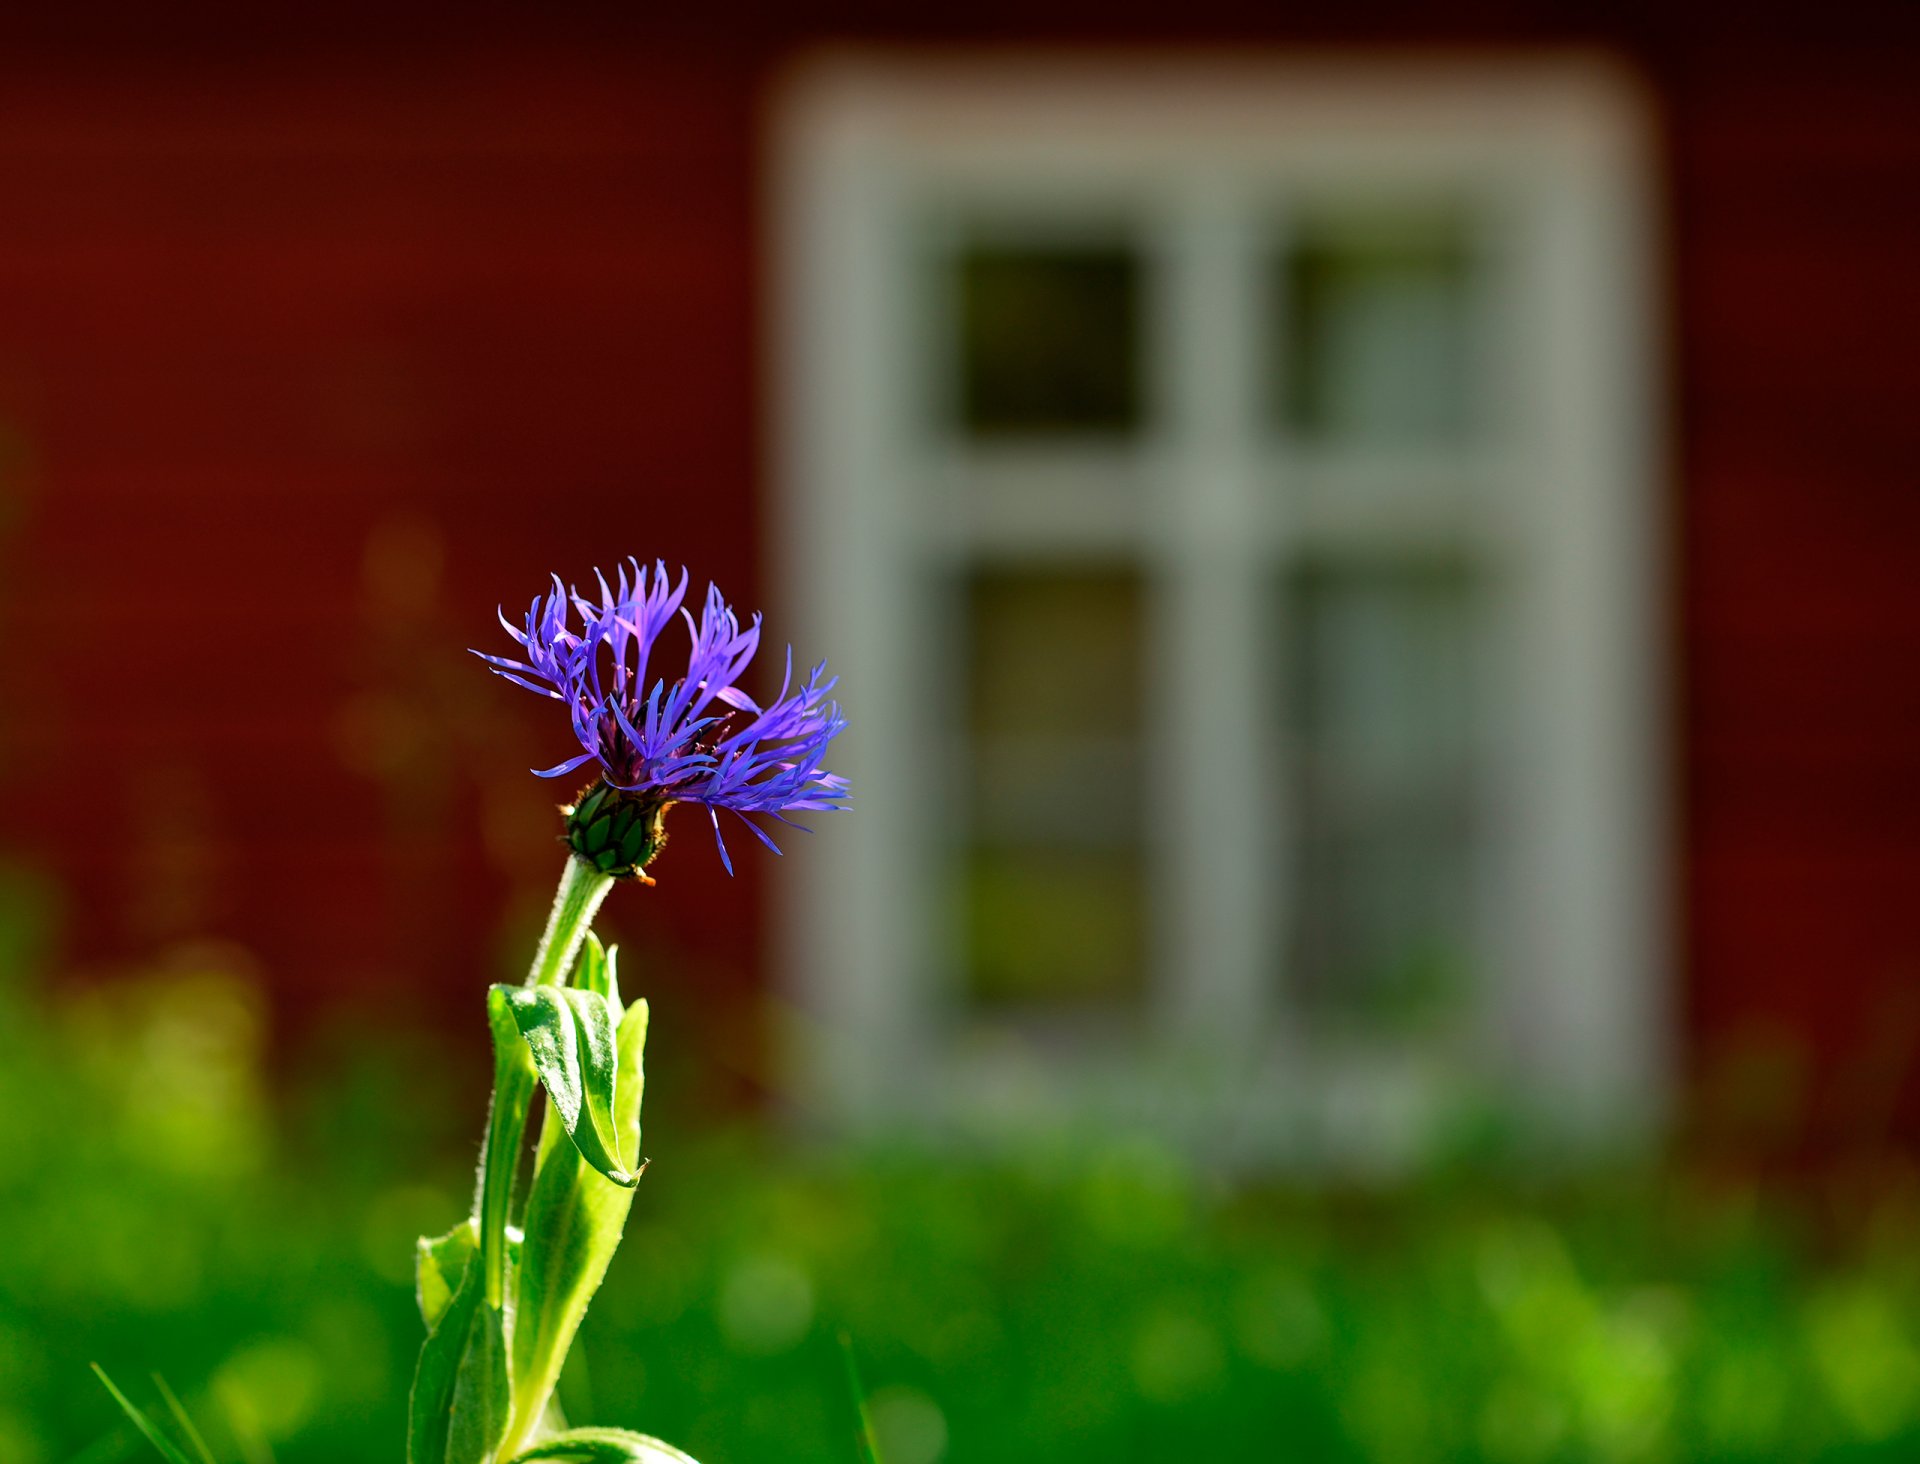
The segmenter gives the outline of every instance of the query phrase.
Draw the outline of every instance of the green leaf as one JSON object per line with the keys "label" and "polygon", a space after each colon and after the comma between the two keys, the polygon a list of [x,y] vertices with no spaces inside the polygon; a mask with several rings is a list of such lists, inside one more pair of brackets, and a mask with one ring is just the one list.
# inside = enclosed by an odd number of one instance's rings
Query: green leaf
{"label": "green leaf", "polygon": [[617,973],[617,947],[605,948],[597,936],[589,930],[572,973],[571,985],[604,996],[616,1012],[620,1009]]}
{"label": "green leaf", "polygon": [[503,1438],[511,1409],[511,1376],[502,1311],[485,1303],[485,1268],[470,1257],[457,1287],[435,1321],[421,1350],[409,1403],[408,1464],[479,1464],[490,1459]]}
{"label": "green leaf", "polygon": [[469,1217],[441,1237],[421,1237],[416,1244],[416,1294],[423,1321],[430,1333],[447,1308],[460,1285],[468,1265],[478,1252],[479,1246],[475,1224]]}
{"label": "green leaf", "polygon": [[[170,1464],[194,1464],[191,1460],[135,1405],[118,1388],[96,1362],[92,1369],[123,1411],[141,1433]],[[613,1455],[609,1456],[580,1456],[590,1458],[605,1457],[618,1458],[624,1456]]]}
{"label": "green leaf", "polygon": [[409,1405],[408,1464],[490,1464],[505,1436],[512,1409],[511,1360],[506,1333],[505,1308],[519,1240],[507,1223],[535,1077],[532,1058],[507,998],[508,988],[496,986],[488,992],[488,1013],[495,1053],[495,1080],[473,1220],[442,1237],[423,1241],[417,1253],[420,1306],[430,1330],[420,1355]]}
{"label": "green leaf", "polygon": [[475,1319],[482,1307],[484,1291],[483,1266],[468,1263],[456,1288],[431,1327],[418,1359],[409,1401],[408,1464],[447,1464],[449,1428],[459,1375]]}
{"label": "green leaf", "polygon": [[640,1178],[631,1166],[638,1158],[623,1153],[615,1120],[619,1011],[602,992],[580,988],[494,987],[508,1004],[532,1054],[535,1068],[565,1128],[583,1158],[614,1183],[631,1188]]}
{"label": "green leaf", "polygon": [[[532,1432],[552,1392],[576,1332],[620,1242],[633,1198],[633,1190],[609,1182],[588,1165],[572,1143],[546,1141],[558,1126],[551,1110],[525,1215],[514,1330],[515,1415],[510,1435],[521,1438]],[[639,1153],[648,1008],[643,998],[627,1009],[618,1030],[618,1075],[614,1119],[622,1153]]]}
{"label": "green leaf", "polygon": [[502,1311],[483,1304],[475,1313],[455,1383],[447,1433],[446,1464],[490,1464],[505,1435],[512,1407],[510,1361]]}
{"label": "green leaf", "polygon": [[698,1464],[687,1453],[657,1439],[631,1431],[613,1428],[580,1428],[543,1441],[515,1455],[512,1464],[519,1464],[523,1461],[563,1461],[567,1464]]}

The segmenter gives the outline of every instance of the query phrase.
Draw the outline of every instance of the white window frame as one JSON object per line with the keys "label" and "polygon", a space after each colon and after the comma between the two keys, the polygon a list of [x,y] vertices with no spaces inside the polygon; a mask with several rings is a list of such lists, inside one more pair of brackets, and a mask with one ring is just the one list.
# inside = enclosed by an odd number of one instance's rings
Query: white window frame
{"label": "white window frame", "polygon": [[[770,132],[772,559],[796,642],[831,655],[853,723],[836,767],[852,777],[855,808],[781,870],[779,940],[794,1020],[789,1054],[798,1109],[839,1130],[1061,1121],[1143,1123],[1218,1151],[1391,1166],[1413,1156],[1447,1104],[1496,1094],[1556,1137],[1614,1141],[1646,1134],[1664,1116],[1672,1064],[1665,865],[1656,244],[1649,106],[1630,77],[1602,58],[1567,54],[1475,59],[850,53],[812,59],[781,89]],[[1320,495],[1338,506],[1314,524],[1255,486],[1271,470],[1247,399],[1200,388],[1226,369],[1251,382],[1259,344],[1246,306],[1256,200],[1305,189],[1471,190],[1499,200],[1509,250],[1500,320],[1517,369],[1504,394],[1518,405],[1499,449],[1466,467],[1498,500],[1478,529],[1502,536],[1513,581],[1505,659],[1513,691],[1502,848],[1499,956],[1467,1055],[1306,1044],[1272,993],[1282,789],[1253,797],[1214,769],[1255,767],[1256,689],[1226,668],[1254,663],[1257,608],[1246,558],[1300,534],[1338,537],[1342,515],[1382,512],[1363,491]],[[938,695],[938,608],[915,589],[919,567],[1001,536],[995,553],[1129,549],[1150,580],[1151,745],[1170,757],[1151,874],[1164,900],[1148,1041],[1086,1046],[1042,1060],[959,1013],[928,950],[941,792],[922,710]],[[922,491],[940,468],[912,438],[909,210],[944,189],[995,200],[1121,197],[1151,212],[1165,352],[1150,361],[1170,419],[1128,460],[1012,451],[960,493]],[[1370,472],[1418,472],[1411,463],[1320,462],[1294,452],[1282,471],[1363,489]],[[1115,467],[1174,491],[1115,495]],[[1415,510],[1398,532],[1432,535]]]}

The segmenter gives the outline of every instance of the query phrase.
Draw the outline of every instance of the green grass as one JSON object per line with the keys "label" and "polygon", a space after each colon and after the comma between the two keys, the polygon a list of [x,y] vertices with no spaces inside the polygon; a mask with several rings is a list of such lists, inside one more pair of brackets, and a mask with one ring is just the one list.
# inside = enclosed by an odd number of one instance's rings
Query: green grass
{"label": "green grass", "polygon": [[[854,1154],[797,1149],[764,1132],[687,1138],[671,1096],[656,1095],[630,1237],[588,1322],[561,1395],[578,1421],[626,1425],[675,1440],[706,1464],[861,1464],[863,1444],[841,1334],[853,1339],[867,1412],[886,1464],[1306,1460],[1893,1460],[1920,1457],[1920,1187],[1897,1165],[1868,1174],[1815,1232],[1820,1205],[1767,1201],[1752,1186],[1651,1172],[1529,1187],[1517,1179],[1451,1175],[1400,1191],[1307,1191],[1214,1175],[1138,1138],[970,1159],[905,1149]],[[208,958],[53,1001],[0,972],[0,1461],[27,1464],[140,1458],[146,1446],[88,1368],[136,1379],[162,1368],[182,1397],[146,1407],[189,1450],[181,1415],[195,1419],[215,1460],[304,1464],[397,1459],[418,1326],[409,1276],[413,1237],[446,1229],[470,1197],[470,1081],[425,1040],[343,1044],[270,1096],[258,996]]]}

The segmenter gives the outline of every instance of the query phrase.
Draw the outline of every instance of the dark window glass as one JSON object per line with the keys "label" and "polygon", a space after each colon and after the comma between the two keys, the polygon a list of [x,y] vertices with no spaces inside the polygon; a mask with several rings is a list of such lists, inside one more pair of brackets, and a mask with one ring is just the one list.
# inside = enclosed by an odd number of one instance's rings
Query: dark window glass
{"label": "dark window glass", "polygon": [[1136,426],[1141,415],[1140,270],[1134,254],[1120,247],[1020,248],[977,246],[963,252],[958,263],[958,409],[962,428],[975,435],[1125,432]]}
{"label": "dark window glass", "polygon": [[1143,704],[1141,649],[1142,597],[1138,574],[1125,568],[979,569],[970,577],[967,588],[968,632],[969,724],[977,737],[1041,739],[1134,738],[1140,729]]}
{"label": "dark window glass", "polygon": [[1137,575],[1111,570],[985,571],[970,577],[965,592],[968,676],[965,755],[965,840],[957,864],[957,917],[964,944],[967,995],[980,1004],[1046,1006],[1124,1001],[1144,988],[1147,890],[1141,844],[1142,604]]}
{"label": "dark window glass", "polygon": [[1146,885],[1137,851],[982,843],[971,849],[965,870],[964,922],[968,942],[970,999],[983,1006],[1053,1009],[1081,1004],[1111,1005],[1137,996],[1144,984],[1145,907]]}

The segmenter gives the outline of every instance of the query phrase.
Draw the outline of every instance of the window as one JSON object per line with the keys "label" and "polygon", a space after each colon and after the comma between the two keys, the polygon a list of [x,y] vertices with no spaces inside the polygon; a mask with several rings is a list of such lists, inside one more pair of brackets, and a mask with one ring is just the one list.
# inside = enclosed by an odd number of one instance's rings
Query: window
{"label": "window", "polygon": [[1153,1124],[1189,1142],[1266,1157],[1395,1164],[1476,1103],[1520,1105],[1560,1133],[1620,1137],[1658,1116],[1667,1042],[1661,955],[1652,350],[1641,104],[1625,79],[1583,60],[1409,66],[872,58],[820,64],[795,83],[777,122],[779,555],[810,642],[832,647],[852,698],[848,756],[859,805],[791,876],[787,900],[806,1098],[847,1122],[990,1126],[1005,1117]]}

